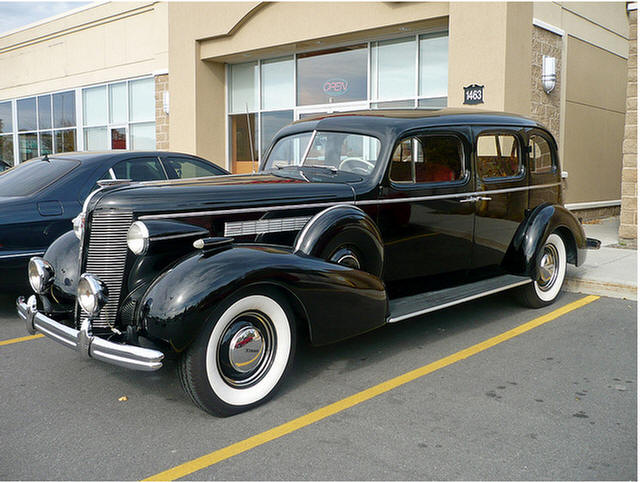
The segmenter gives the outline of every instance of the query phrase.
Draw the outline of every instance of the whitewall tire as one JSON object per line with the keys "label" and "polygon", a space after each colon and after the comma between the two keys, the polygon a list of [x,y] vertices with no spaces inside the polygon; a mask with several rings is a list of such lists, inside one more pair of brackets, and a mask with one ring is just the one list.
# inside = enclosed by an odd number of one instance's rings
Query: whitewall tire
{"label": "whitewall tire", "polygon": [[285,300],[276,293],[255,291],[233,298],[218,310],[210,320],[200,339],[196,341],[183,357],[180,364],[180,377],[184,387],[195,403],[209,413],[220,416],[228,416],[251,408],[267,400],[276,390],[292,363],[295,349],[295,323],[290,309]]}
{"label": "whitewall tire", "polygon": [[562,238],[557,233],[552,233],[546,240],[539,257],[537,265],[536,279],[531,283],[522,287],[519,291],[520,299],[525,305],[536,308],[552,304],[559,296],[566,275],[567,261],[567,254],[566,247]]}

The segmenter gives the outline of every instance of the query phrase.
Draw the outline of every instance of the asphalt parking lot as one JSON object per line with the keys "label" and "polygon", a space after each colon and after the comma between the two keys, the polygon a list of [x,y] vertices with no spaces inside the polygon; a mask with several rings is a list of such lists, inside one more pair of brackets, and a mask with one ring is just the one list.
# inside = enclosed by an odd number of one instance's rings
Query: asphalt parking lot
{"label": "asphalt parking lot", "polygon": [[[0,423],[0,479],[80,479],[137,480],[154,476],[165,478],[245,480],[314,479],[324,480],[505,479],[637,480],[636,302],[565,293],[554,306],[535,311],[520,307],[507,295],[501,294],[394,325],[333,346],[316,348],[301,343],[289,381],[272,401],[252,411],[226,419],[214,418],[195,408],[181,389],[173,361],[156,373],[138,373],[86,359],[45,338],[5,343],[28,334],[13,310],[13,296],[0,297],[0,389],[2,404]],[[403,377],[383,386],[375,397],[365,390],[417,369],[412,380]]]}

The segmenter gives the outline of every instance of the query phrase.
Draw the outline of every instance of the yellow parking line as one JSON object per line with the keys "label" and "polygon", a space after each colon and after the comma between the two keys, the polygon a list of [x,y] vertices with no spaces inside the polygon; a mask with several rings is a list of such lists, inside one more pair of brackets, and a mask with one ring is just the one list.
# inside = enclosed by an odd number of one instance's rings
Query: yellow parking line
{"label": "yellow parking line", "polygon": [[382,394],[452,364],[462,360],[524,333],[599,299],[599,296],[587,296],[544,315],[482,342],[457,352],[439,360],[389,380],[336,402],[244,440],[233,444],[149,477],[143,480],[173,480],[183,477],[288,434]]}
{"label": "yellow parking line", "polygon": [[0,341],[0,346],[8,345],[31,340],[43,337],[45,335],[41,334],[37,334],[33,335],[17,338]]}

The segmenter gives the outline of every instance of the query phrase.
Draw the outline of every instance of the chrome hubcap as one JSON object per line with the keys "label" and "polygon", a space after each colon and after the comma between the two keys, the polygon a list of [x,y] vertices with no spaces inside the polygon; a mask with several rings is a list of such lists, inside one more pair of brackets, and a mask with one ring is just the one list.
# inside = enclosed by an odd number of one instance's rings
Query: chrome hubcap
{"label": "chrome hubcap", "polygon": [[260,312],[246,312],[239,315],[229,323],[220,341],[218,348],[218,357],[217,362],[219,371],[223,378],[229,385],[239,388],[248,387],[258,382],[267,372],[273,361],[276,345],[273,325],[270,319]]}
{"label": "chrome hubcap", "polygon": [[554,284],[558,275],[558,266],[559,256],[556,247],[552,244],[545,245],[543,254],[540,261],[539,268],[538,285],[543,290],[549,290]]}
{"label": "chrome hubcap", "polygon": [[349,248],[340,248],[330,257],[330,261],[351,268],[356,269],[360,269],[360,263],[358,258],[354,252]]}

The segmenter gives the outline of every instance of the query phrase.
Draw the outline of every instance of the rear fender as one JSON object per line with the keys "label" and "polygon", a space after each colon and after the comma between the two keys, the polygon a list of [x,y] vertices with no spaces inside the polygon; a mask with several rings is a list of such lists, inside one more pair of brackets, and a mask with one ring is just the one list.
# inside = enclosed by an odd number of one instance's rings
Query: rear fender
{"label": "rear fender", "polygon": [[544,243],[549,235],[556,232],[562,237],[567,249],[568,262],[578,266],[584,262],[587,246],[586,236],[580,223],[574,215],[564,207],[558,205],[542,204],[533,210],[529,216],[522,222],[515,234],[504,260],[503,265],[506,270],[512,273],[535,277],[537,273],[537,265]]}
{"label": "rear fender", "polygon": [[362,271],[349,268],[285,249],[261,245],[240,245],[212,254],[197,252],[183,259],[155,279],[141,299],[136,315],[148,337],[166,341],[178,352],[184,350],[194,340],[217,307],[228,297],[240,289],[263,284],[279,287],[295,299],[293,304],[301,306],[309,331],[311,342],[316,345],[331,343],[377,328],[385,323],[388,306],[383,283],[376,277]]}

